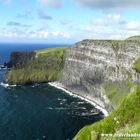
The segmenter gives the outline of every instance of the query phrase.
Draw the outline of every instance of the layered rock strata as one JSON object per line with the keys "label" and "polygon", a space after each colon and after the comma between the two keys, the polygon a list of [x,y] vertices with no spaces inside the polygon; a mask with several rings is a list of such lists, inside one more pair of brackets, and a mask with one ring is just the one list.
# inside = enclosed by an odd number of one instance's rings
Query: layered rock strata
{"label": "layered rock strata", "polygon": [[110,81],[114,82],[127,81],[139,82],[140,80],[140,73],[137,73],[135,69],[133,69],[133,64],[136,59],[140,56],[140,43],[131,41],[125,41],[95,40],[83,40],[83,41],[76,43],[76,45],[67,50],[66,55],[66,59],[64,68],[61,74],[61,76],[59,80],[67,89],[79,95],[89,99],[95,102],[95,103],[111,112],[113,107],[110,103],[110,102],[106,95],[105,91],[102,87],[101,85],[106,82]]}

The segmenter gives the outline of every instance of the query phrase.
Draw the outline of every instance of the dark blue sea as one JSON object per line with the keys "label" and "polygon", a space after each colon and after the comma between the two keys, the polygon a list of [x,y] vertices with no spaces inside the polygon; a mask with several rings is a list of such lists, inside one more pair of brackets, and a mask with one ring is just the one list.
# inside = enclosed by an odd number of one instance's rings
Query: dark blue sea
{"label": "dark blue sea", "polygon": [[4,63],[2,62],[8,61],[10,58],[10,53],[14,51],[31,51],[35,50],[44,49],[49,47],[50,49],[50,47],[65,46],[71,46],[71,44],[23,44],[25,43],[21,44],[8,44],[2,43],[4,44],[0,44],[0,65]]}
{"label": "dark blue sea", "polygon": [[[80,129],[84,126],[90,124],[99,120],[103,118],[102,112],[96,114],[94,107],[88,103],[78,98],[73,97],[64,92],[60,90],[50,86],[46,83],[42,84],[30,85],[26,86],[6,87],[2,84],[5,71],[1,69],[0,74],[0,132],[0,140],[71,140]],[[3,64],[4,62],[9,60],[10,54],[13,51],[28,51],[46,48],[49,47],[61,46],[61,44],[57,45],[33,44],[0,44],[0,64]]]}

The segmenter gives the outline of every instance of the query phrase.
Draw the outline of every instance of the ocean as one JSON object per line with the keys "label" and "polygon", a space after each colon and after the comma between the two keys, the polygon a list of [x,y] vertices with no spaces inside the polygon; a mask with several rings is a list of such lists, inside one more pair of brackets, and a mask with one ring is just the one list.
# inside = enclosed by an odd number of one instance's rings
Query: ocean
{"label": "ocean", "polygon": [[2,43],[4,44],[0,44],[0,64],[1,66],[4,62],[9,60],[10,58],[10,53],[14,51],[31,51],[35,50],[44,49],[49,47],[50,49],[50,47],[65,46],[71,46],[71,44],[23,44],[25,43],[17,44],[13,44],[15,43],[10,44]]}
{"label": "ocean", "polygon": [[[6,71],[2,70],[0,72],[0,132],[0,140],[71,140],[80,129],[86,125],[99,121],[103,118],[103,114],[100,112],[96,115],[95,109],[92,105],[78,98],[71,96],[66,93],[47,84],[47,83],[24,86],[5,87],[3,83],[3,76]],[[11,51],[29,51],[47,48],[47,47],[51,47],[62,46],[61,44],[57,45],[47,44],[0,44],[0,65],[9,60]]]}

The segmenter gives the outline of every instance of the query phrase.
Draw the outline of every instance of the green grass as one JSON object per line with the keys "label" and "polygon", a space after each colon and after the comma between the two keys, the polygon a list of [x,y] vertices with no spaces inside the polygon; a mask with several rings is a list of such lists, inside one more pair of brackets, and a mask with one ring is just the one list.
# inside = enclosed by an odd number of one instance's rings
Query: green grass
{"label": "green grass", "polygon": [[109,81],[102,84],[103,89],[104,87],[105,92],[111,103],[111,104],[113,107],[114,108],[118,107],[125,97],[129,94],[131,87],[131,83],[129,82],[123,81],[119,82],[115,82]]}
{"label": "green grass", "polygon": [[45,55],[49,53],[49,54],[52,53],[56,54],[56,52],[63,53],[64,50],[68,48],[67,46],[61,46],[63,47],[59,46],[61,47],[50,48],[39,50],[34,51],[36,52],[37,56],[41,54],[45,54]]}
{"label": "green grass", "polygon": [[6,76],[9,80],[9,83],[12,84],[23,84],[36,83],[52,81],[58,80],[57,79],[60,73],[64,66],[65,58],[65,52],[68,47],[59,47],[57,48],[52,48],[36,51],[36,57],[34,60],[30,61],[19,67],[13,68],[11,69],[9,73],[8,72]]}
{"label": "green grass", "polygon": [[140,72],[140,56],[134,63],[133,68],[138,72]]}
{"label": "green grass", "polygon": [[118,83],[117,83],[110,81],[109,82],[103,83],[102,86],[105,90],[105,93],[107,93],[107,96],[111,101],[112,99],[119,89],[119,87]]}
{"label": "green grass", "polygon": [[[115,109],[109,116],[98,122],[91,125],[87,126],[80,130],[78,134],[75,136],[74,140],[96,140],[95,136],[94,139],[91,134],[91,132],[95,133],[96,134],[110,134],[125,133],[123,134],[130,133],[140,133],[140,87],[139,85],[131,84],[131,90],[130,92],[125,98],[118,108]],[[101,139],[104,140],[104,138]],[[110,139],[113,140],[113,139],[114,138]]]}

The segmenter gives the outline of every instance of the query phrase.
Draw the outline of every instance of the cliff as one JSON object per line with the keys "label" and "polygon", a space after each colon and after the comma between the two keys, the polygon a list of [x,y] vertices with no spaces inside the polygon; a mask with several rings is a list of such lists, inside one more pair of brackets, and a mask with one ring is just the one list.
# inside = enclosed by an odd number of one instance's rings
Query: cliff
{"label": "cliff", "polygon": [[110,114],[109,116],[101,121],[81,129],[74,139],[75,140],[93,140],[97,138],[96,135],[91,136],[92,133],[98,134],[105,133],[126,133],[130,132],[134,133],[140,133],[140,126],[138,125],[140,121],[139,117],[140,111],[139,107],[140,93],[140,85],[139,87],[140,79],[140,42],[136,41],[131,38],[131,40],[115,41],[111,40],[84,40],[80,42],[76,43],[75,47],[69,48],[66,52],[66,58],[65,65],[60,77],[59,81],[64,87],[72,92],[92,101],[102,108],[107,110]]}
{"label": "cliff", "polygon": [[35,59],[35,57],[36,53],[34,52],[13,52],[12,54],[11,52],[10,61],[11,66],[15,66],[15,67],[19,65],[21,65],[27,62]]}
{"label": "cliff", "polygon": [[[133,67],[135,61],[139,58],[140,52],[140,43],[131,41],[126,41],[96,40],[83,40],[83,41],[76,43],[75,47],[68,49],[66,53],[66,59],[65,64],[60,81],[65,87],[71,91],[87,98],[92,99],[95,103],[111,112],[113,108],[115,108],[122,99],[123,92],[124,96],[129,89],[128,87],[129,81],[138,82],[140,81],[140,75]],[[106,93],[106,89],[110,88],[109,90],[111,93]],[[117,93],[112,94],[116,91],[112,91],[110,90],[115,90],[115,88]],[[121,96],[120,91],[122,94]]]}
{"label": "cliff", "polygon": [[73,140],[115,140],[119,139],[132,140],[138,140],[139,138],[138,134],[140,134],[140,92],[140,85],[132,84],[131,85],[131,90],[125,98],[122,103],[120,103],[119,107],[114,110],[109,116],[100,121],[85,127],[80,130]]}
{"label": "cliff", "polygon": [[35,58],[24,63],[21,68],[17,67],[12,68],[12,69],[7,75],[9,83],[16,84],[36,83],[40,82],[57,81],[65,88],[76,94],[93,102],[102,108],[109,112],[109,116],[102,120],[94,124],[87,126],[80,130],[78,134],[75,136],[74,140],[96,140],[103,133],[107,134],[128,133],[140,133],[140,118],[139,120],[140,112],[140,47],[139,36],[135,37],[132,37],[126,40],[84,40],[80,42],[76,43],[74,47],[66,48],[47,49],[45,50],[34,52],[36,53]]}
{"label": "cliff", "polygon": [[7,83],[12,84],[28,84],[39,83],[44,82],[53,81],[57,80],[60,72],[63,68],[65,59],[65,49],[66,51],[67,47],[59,47],[57,48],[51,48],[37,51],[31,52],[14,52],[11,54],[11,58],[10,63],[12,67],[12,69],[6,74],[5,78]]}

